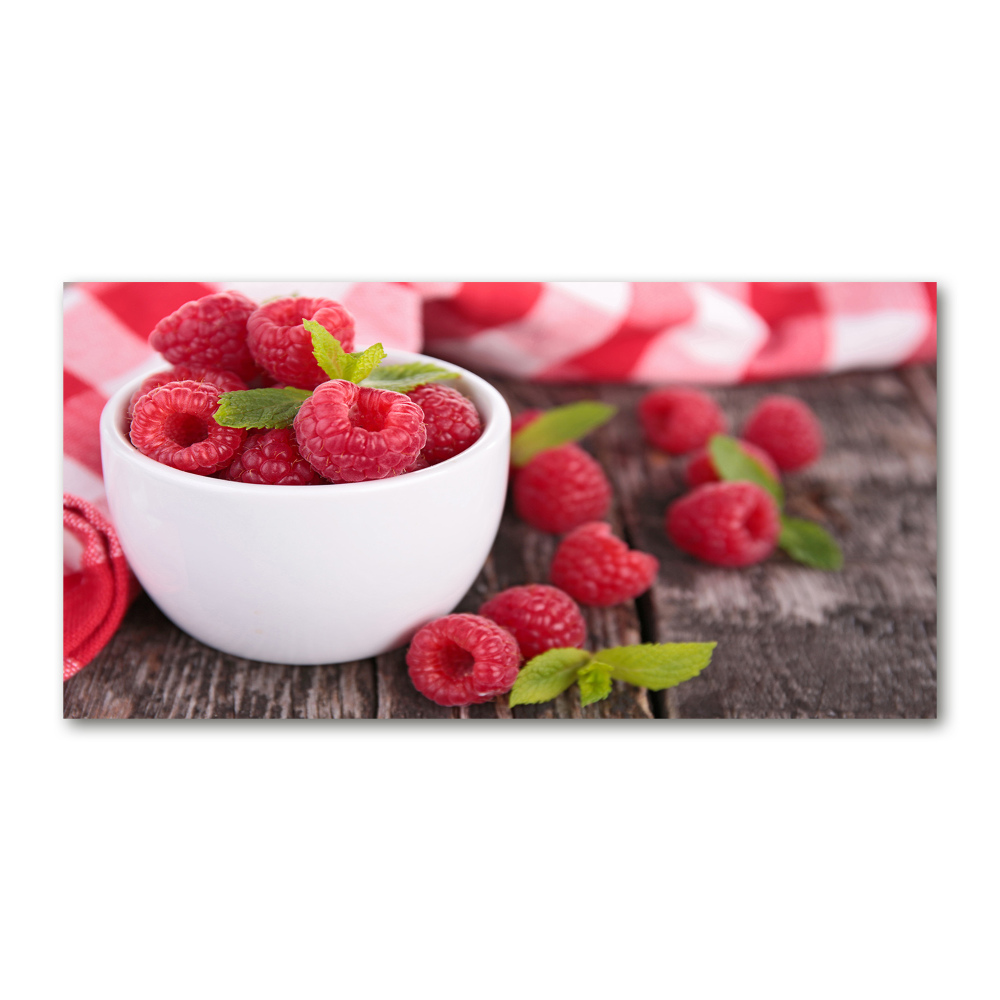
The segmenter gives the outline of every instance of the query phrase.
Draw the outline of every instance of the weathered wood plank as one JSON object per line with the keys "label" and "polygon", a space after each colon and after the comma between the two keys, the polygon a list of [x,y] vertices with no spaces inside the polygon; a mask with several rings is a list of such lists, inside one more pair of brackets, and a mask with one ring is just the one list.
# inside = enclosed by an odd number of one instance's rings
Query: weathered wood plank
{"label": "weathered wood plank", "polygon": [[368,718],[375,717],[375,670],[372,661],[329,666],[297,667],[260,663],[233,657],[206,646],[177,629],[144,594],[139,596],[109,644],[86,668],[64,685],[64,715],[68,718]]}

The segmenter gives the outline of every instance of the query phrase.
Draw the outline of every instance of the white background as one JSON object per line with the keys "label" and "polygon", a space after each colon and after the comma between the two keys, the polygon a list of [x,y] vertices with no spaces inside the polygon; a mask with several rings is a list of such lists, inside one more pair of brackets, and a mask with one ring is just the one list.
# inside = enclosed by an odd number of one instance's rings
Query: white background
{"label": "white background", "polygon": [[[997,189],[995,15],[982,3],[575,4],[371,3],[340,6],[199,3],[22,5],[7,15],[3,330],[8,372],[3,667],[3,983],[10,997],[649,997],[978,997],[990,994],[996,938],[996,581]],[[941,692],[939,721],[493,725],[68,722],[61,720],[59,466],[60,295],[64,279],[219,279],[921,279],[941,282]]]}

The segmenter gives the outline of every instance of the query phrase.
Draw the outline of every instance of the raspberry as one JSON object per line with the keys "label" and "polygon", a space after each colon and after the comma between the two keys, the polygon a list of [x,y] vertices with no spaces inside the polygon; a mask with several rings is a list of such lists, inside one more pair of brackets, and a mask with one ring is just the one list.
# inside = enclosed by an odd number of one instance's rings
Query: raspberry
{"label": "raspberry", "polygon": [[514,480],[513,497],[516,512],[524,520],[537,529],[555,534],[565,533],[585,522],[605,517],[611,500],[611,487],[599,463],[580,447],[573,443],[538,453],[520,470]]}
{"label": "raspberry", "polygon": [[255,361],[279,382],[304,389],[312,389],[330,379],[320,367],[313,356],[312,336],[302,324],[307,320],[313,320],[327,329],[340,343],[345,352],[352,352],[355,333],[353,317],[339,303],[323,298],[286,297],[261,305],[250,317],[247,324],[247,343]]}
{"label": "raspberry", "polygon": [[691,389],[659,389],[647,393],[639,403],[638,413],[645,437],[649,444],[669,454],[683,454],[705,446],[712,434],[725,432],[727,424],[724,415],[714,400],[702,391]]}
{"label": "raspberry", "polygon": [[444,706],[461,706],[485,702],[509,690],[517,676],[522,656],[516,640],[510,632],[486,618],[471,614],[452,614],[433,621],[419,630],[413,638],[406,655],[409,676],[417,690],[436,704]]}
{"label": "raspberry", "polygon": [[768,452],[781,469],[789,471],[801,469],[815,461],[823,451],[824,446],[823,435],[817,419],[811,409],[803,402],[793,397],[776,395],[763,398],[748,419],[743,430],[743,438]]}
{"label": "raspberry", "polygon": [[423,453],[429,465],[435,465],[465,450],[479,438],[482,432],[482,421],[473,402],[456,390],[440,384],[430,383],[419,387],[406,394],[423,409],[427,440]]}
{"label": "raspberry", "polygon": [[483,604],[479,610],[479,615],[488,618],[510,631],[517,641],[524,658],[528,660],[551,648],[582,647],[587,639],[586,623],[576,603],[564,592],[556,587],[539,584],[510,587]]}
{"label": "raspberry", "polygon": [[243,380],[232,372],[185,365],[176,365],[171,369],[156,373],[146,378],[129,400],[126,417],[130,420],[136,401],[152,389],[173,381],[184,381],[207,382],[214,385],[224,392],[245,390],[247,386]]}
{"label": "raspberry", "polygon": [[215,422],[214,413],[218,407],[220,390],[210,383],[187,380],[169,383],[151,390],[136,402],[130,426],[130,440],[141,453],[162,463],[181,470],[202,475],[209,475],[227,466],[247,435],[243,429],[225,427]]}
{"label": "raspberry", "polygon": [[364,387],[345,380],[332,380],[321,385],[302,404],[294,420],[294,429],[299,451],[319,474],[334,482],[353,482],[386,478],[407,470],[417,459],[426,441],[422,409],[403,394]]}
{"label": "raspberry", "polygon": [[293,486],[321,484],[325,481],[300,454],[292,428],[251,431],[228,468],[226,479],[243,483]]}
{"label": "raspberry", "polygon": [[775,501],[767,491],[750,482],[734,481],[704,484],[674,502],[666,511],[665,532],[677,547],[703,560],[723,566],[744,566],[761,561],[774,550],[780,531],[779,513]]}
{"label": "raspberry", "polygon": [[235,290],[211,294],[187,303],[158,323],[150,335],[148,344],[173,364],[183,364],[233,372],[247,382],[258,374],[258,367],[251,356],[247,343],[247,320],[257,307],[250,299]]}
{"label": "raspberry", "polygon": [[[685,471],[685,479],[688,486],[692,488],[708,482],[719,482],[719,477],[707,449],[704,449],[689,459]],[[740,446],[749,455],[758,461],[773,478],[780,480],[780,473],[771,456],[761,449],[745,441],[741,441]]]}
{"label": "raspberry", "polygon": [[655,557],[643,552],[629,549],[625,543],[612,534],[610,524],[594,521],[582,525],[567,535],[558,546],[551,565],[550,578],[553,583],[581,603],[594,606],[610,606],[632,599],[649,589],[658,572],[659,562]]}

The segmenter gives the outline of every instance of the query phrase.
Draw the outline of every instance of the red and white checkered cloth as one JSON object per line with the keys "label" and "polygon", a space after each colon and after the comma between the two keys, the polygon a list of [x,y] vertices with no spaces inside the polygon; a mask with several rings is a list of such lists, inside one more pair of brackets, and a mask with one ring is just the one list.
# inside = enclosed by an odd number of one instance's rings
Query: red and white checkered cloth
{"label": "red and white checkered cloth", "polygon": [[[221,289],[239,289],[255,301],[292,292],[341,300],[356,318],[358,347],[380,341],[386,346],[432,354],[485,374],[496,373],[540,381],[726,384],[915,363],[936,357],[936,283],[582,282],[315,282],[127,283],[78,283],[66,289],[64,309],[64,490],[106,517],[99,448],[98,417],[105,402],[121,384],[169,366],[148,347],[147,337],[158,321],[186,302]],[[67,543],[67,573],[79,570],[79,548],[71,538]]]}

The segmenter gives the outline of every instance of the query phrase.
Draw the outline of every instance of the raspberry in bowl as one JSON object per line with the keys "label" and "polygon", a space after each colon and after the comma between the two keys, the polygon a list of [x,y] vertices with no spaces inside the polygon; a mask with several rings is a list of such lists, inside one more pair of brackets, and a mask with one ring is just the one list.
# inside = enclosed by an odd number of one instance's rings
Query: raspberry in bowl
{"label": "raspberry in bowl", "polygon": [[481,434],[463,451],[435,464],[417,463],[412,470],[380,479],[326,484],[266,485],[183,471],[142,454],[130,441],[125,411],[142,379],[121,388],[107,403],[99,424],[107,501],[127,560],[149,596],[177,626],[205,644],[240,658],[294,665],[330,664],[364,659],[404,645],[421,626],[452,611],[478,575],[495,539],[504,505],[509,464],[510,412],[502,396],[486,381],[460,367],[420,355],[389,350],[387,364],[428,362],[460,373],[447,384],[471,399],[482,420]]}

